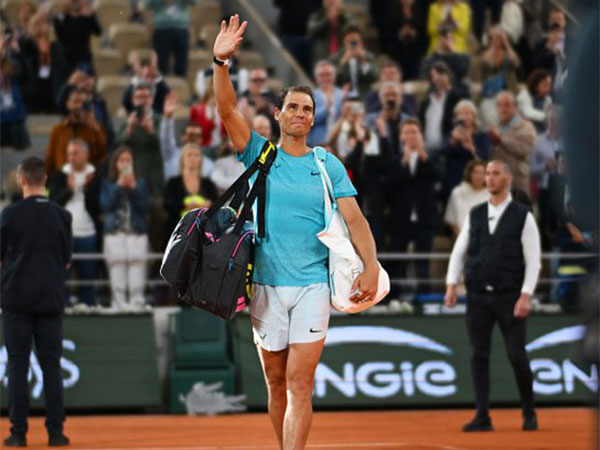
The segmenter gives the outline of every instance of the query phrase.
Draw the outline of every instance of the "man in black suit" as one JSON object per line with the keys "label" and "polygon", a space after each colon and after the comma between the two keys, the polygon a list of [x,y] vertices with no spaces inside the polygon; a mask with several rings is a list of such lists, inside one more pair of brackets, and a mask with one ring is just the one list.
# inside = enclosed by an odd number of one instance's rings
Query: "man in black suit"
{"label": "man in black suit", "polygon": [[23,200],[4,209],[0,217],[1,300],[4,340],[8,354],[9,410],[11,425],[11,435],[3,441],[6,447],[26,447],[27,419],[29,402],[27,376],[33,339],[35,339],[38,360],[43,372],[47,417],[46,423],[50,446],[69,445],[69,439],[63,435],[63,425],[65,418],[60,360],[62,351],[62,318],[65,274],[71,257],[72,238],[71,229],[71,214],[52,201],[45,197],[46,169],[43,161],[31,156],[21,163],[18,170],[18,180],[23,193]]}
{"label": "man in black suit", "polygon": [[[390,245],[391,250],[397,252],[406,252],[409,243],[414,241],[416,252],[431,252],[433,239],[439,220],[435,199],[434,185],[439,179],[439,174],[436,168],[431,162],[425,148],[424,140],[419,121],[413,118],[403,120],[400,126],[399,133],[401,152],[389,146],[386,139],[381,140],[381,151],[387,161],[385,165],[388,169],[389,191],[391,202],[393,230]],[[418,279],[429,279],[429,274],[428,260],[419,260],[416,265]],[[404,277],[405,271],[405,264],[401,262],[394,271],[396,276]],[[419,284],[418,292],[425,293],[429,290],[427,283]],[[400,292],[397,287],[392,287],[392,298]]]}

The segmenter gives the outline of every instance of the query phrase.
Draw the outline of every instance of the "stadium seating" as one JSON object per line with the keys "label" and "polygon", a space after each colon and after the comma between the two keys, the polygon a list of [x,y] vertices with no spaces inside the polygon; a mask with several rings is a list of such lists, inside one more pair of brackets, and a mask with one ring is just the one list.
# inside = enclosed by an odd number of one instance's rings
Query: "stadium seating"
{"label": "stadium seating", "polygon": [[212,50],[212,46],[218,34],[220,29],[219,25],[211,24],[206,24],[201,27],[198,35],[199,41],[203,44],[204,48],[210,51]]}
{"label": "stadium seating", "polygon": [[163,78],[167,84],[177,95],[179,101],[181,105],[186,105],[190,102],[191,98],[190,89],[186,79],[173,76],[167,76]]}
{"label": "stadium seating", "polygon": [[110,40],[120,52],[124,62],[130,51],[137,48],[142,48],[148,46],[149,37],[148,30],[144,25],[131,23],[116,23],[109,26],[109,36]]}
{"label": "stadium seating", "polygon": [[253,51],[244,50],[239,52],[238,57],[240,67],[243,67],[248,69],[261,68],[267,68],[263,56],[259,52]]}
{"label": "stadium seating", "polygon": [[117,116],[122,103],[123,94],[131,82],[127,76],[108,75],[98,77],[97,88],[98,92],[103,96],[106,101],[109,112],[113,118]]}
{"label": "stadium seating", "polygon": [[123,62],[121,54],[117,49],[111,48],[100,48],[93,51],[93,61],[97,76],[121,74],[123,67]]}
{"label": "stadium seating", "polygon": [[3,13],[11,24],[17,23],[17,19],[19,10],[21,6],[24,2],[23,0],[2,0],[2,11]]}
{"label": "stadium seating", "polygon": [[195,92],[195,82],[198,71],[209,67],[212,63],[212,52],[206,50],[202,50],[198,49],[196,50],[190,50],[188,58],[188,66],[187,79],[189,87],[191,92]]}
{"label": "stadium seating", "polygon": [[126,0],[95,0],[93,5],[101,24],[105,25],[111,24],[128,22],[131,12],[130,3]]}
{"label": "stadium seating", "polygon": [[222,16],[222,12],[219,3],[211,1],[202,1],[190,7],[190,23],[199,29],[206,25],[219,25]]}
{"label": "stadium seating", "polygon": [[137,48],[129,51],[127,58],[127,65],[133,66],[134,61],[137,59],[138,61],[147,60],[152,60],[154,52],[151,48]]}

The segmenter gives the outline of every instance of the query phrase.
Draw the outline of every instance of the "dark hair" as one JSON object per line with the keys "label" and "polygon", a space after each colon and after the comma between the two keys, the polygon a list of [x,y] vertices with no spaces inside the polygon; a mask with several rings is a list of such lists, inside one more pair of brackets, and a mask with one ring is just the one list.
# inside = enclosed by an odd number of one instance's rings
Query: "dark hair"
{"label": "dark hair", "polygon": [[361,28],[357,25],[352,23],[347,25],[346,25],[343,30],[342,39],[344,39],[348,34],[357,33],[361,35],[362,37],[362,32]]}
{"label": "dark hair", "polygon": [[403,73],[401,68],[399,64],[389,58],[388,58],[383,61],[383,62],[380,67],[381,72],[384,68],[390,67],[394,67],[400,74],[401,78],[403,77]]}
{"label": "dark hair", "polygon": [[27,185],[31,187],[35,187],[44,186],[46,179],[46,170],[44,161],[37,157],[28,157],[21,162],[18,167],[17,173],[25,178]]}
{"label": "dark hair", "polygon": [[282,89],[279,94],[276,106],[279,110],[283,109],[285,99],[288,93],[294,92],[298,92],[303,93],[307,95],[311,98],[313,105],[313,114],[316,108],[315,104],[314,95],[311,87],[303,85],[297,85],[299,86],[294,86]]}
{"label": "dark hair", "polygon": [[416,125],[419,129],[421,132],[421,123],[419,119],[415,117],[410,117],[405,119],[401,122],[399,127],[398,132],[401,133],[404,126],[409,125]]}
{"label": "dark hair", "polygon": [[477,166],[481,166],[484,168],[484,172],[486,167],[486,162],[482,160],[478,159],[473,159],[467,164],[463,172],[463,181],[467,181],[470,185],[472,173]]}
{"label": "dark hair", "polygon": [[551,77],[551,73],[548,70],[539,68],[532,71],[527,80],[527,88],[531,95],[536,95],[536,89],[539,83],[548,77]]}
{"label": "dark hair", "polygon": [[121,154],[128,152],[131,156],[133,161],[133,165],[135,168],[135,163],[136,159],[133,151],[130,147],[126,146],[121,146],[115,150],[111,158],[109,163],[108,174],[109,179],[114,180],[118,179],[119,172],[117,168],[117,162]]}

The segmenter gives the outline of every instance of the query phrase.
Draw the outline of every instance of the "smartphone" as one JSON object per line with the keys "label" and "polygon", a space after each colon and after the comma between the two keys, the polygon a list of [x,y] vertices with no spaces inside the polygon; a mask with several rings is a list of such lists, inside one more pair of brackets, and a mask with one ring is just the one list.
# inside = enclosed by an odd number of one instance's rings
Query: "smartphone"
{"label": "smartphone", "polygon": [[131,165],[129,164],[126,165],[122,167],[121,174],[124,176],[129,176],[133,173],[133,169]]}
{"label": "smartphone", "polygon": [[459,120],[456,121],[456,126],[461,127],[463,127],[464,128],[466,124],[464,120],[459,119]]}
{"label": "smartphone", "polygon": [[143,105],[138,105],[134,107],[135,113],[136,111],[136,116],[139,121],[143,120],[145,113],[145,109]]}

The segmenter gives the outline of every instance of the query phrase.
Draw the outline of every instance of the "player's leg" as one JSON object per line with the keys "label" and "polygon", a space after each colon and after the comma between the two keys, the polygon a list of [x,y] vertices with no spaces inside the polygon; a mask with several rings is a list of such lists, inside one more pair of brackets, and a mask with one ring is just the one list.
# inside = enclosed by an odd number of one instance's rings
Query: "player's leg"
{"label": "player's leg", "polygon": [[285,415],[283,430],[283,450],[300,450],[305,448],[312,421],[312,396],[315,371],[320,358],[325,340],[323,339],[316,342],[296,344],[290,344],[287,363],[287,384],[288,404]]}
{"label": "player's leg", "polygon": [[327,283],[318,283],[294,289],[292,296],[293,302],[290,309],[289,350],[286,375],[288,404],[285,417],[283,437],[284,449],[303,449],[306,443],[312,419],[312,395],[315,371],[321,355],[329,323],[330,311],[330,291]]}
{"label": "player's leg", "polygon": [[277,437],[280,449],[283,448],[283,426],[285,413],[287,405],[286,388],[286,366],[288,354],[288,349],[276,352],[270,352],[258,346],[258,352],[262,367],[268,392],[268,412]]}

